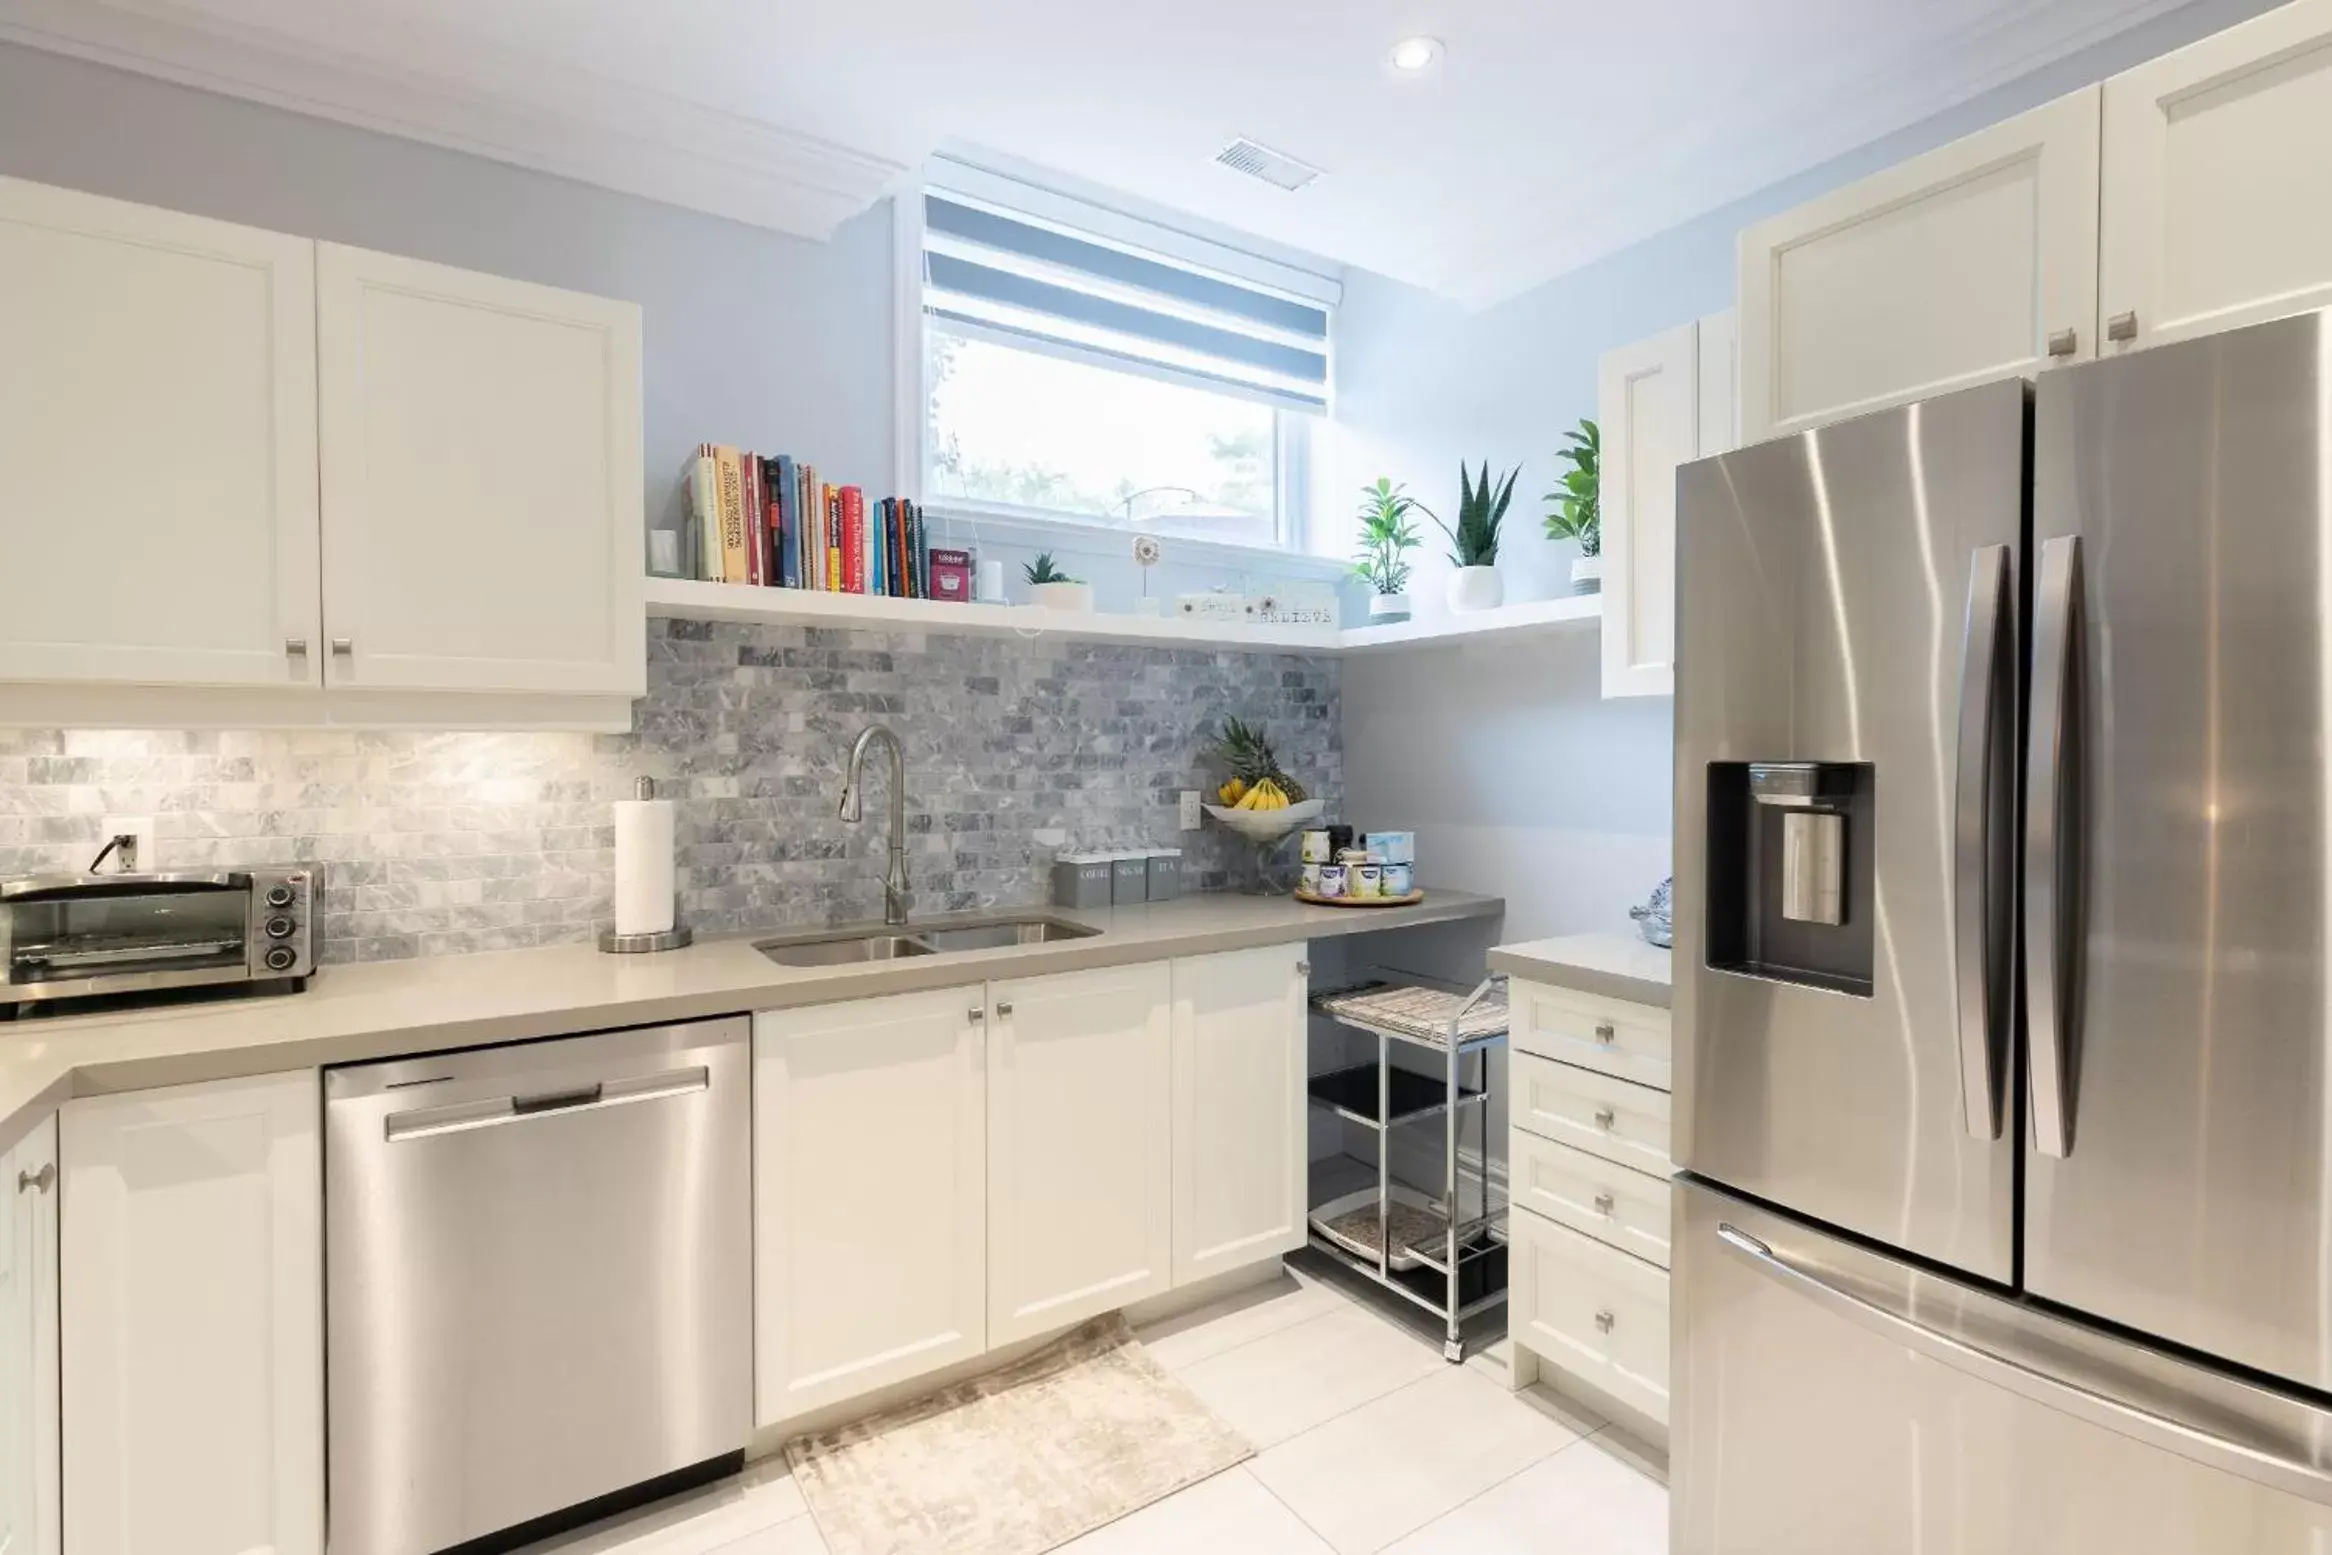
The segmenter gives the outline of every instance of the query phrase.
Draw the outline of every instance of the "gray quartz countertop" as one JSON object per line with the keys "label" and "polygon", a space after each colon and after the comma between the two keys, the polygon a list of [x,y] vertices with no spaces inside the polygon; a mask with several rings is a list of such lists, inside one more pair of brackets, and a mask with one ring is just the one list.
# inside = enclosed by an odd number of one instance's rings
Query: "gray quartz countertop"
{"label": "gray quartz countertop", "polygon": [[1667,1008],[1670,1003],[1670,951],[1652,946],[1634,934],[1593,933],[1563,936],[1499,946],[1490,951],[1487,962],[1492,971],[1604,997]]}
{"label": "gray quartz countertop", "polygon": [[1358,910],[1304,905],[1291,899],[1208,894],[1137,907],[1092,910],[1032,909],[1101,930],[1091,938],[828,967],[783,967],[762,956],[747,937],[713,939],[679,951],[643,956],[607,956],[588,944],[325,968],[302,994],[94,1015],[35,1018],[0,1024],[0,1149],[8,1148],[42,1117],[73,1096],[157,1087],[498,1042],[826,1002],[1502,915],[1501,899],[1438,890],[1413,907]]}

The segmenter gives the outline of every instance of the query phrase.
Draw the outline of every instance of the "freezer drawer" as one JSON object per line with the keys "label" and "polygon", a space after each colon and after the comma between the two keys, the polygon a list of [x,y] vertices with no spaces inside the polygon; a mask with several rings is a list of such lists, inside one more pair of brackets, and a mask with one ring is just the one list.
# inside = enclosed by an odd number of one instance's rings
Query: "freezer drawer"
{"label": "freezer drawer", "polygon": [[1512,1088],[1510,1120],[1515,1128],[1573,1146],[1655,1176],[1665,1177],[1669,1171],[1671,1097],[1666,1093],[1520,1052],[1510,1053]]}
{"label": "freezer drawer", "polygon": [[1514,980],[1510,988],[1510,1036],[1512,1048],[1663,1090],[1671,1089],[1670,1019],[1667,1010]]}
{"label": "freezer drawer", "polygon": [[1510,1132],[1508,1172],[1512,1203],[1665,1269],[1670,1261],[1670,1195],[1667,1181],[1518,1129]]}
{"label": "freezer drawer", "polygon": [[2332,1413],[1882,1257],[1687,1179],[1678,1179],[1674,1279],[1676,1379],[1671,1431],[1672,1550],[1678,1555],[1864,1555],[1912,1550],[1952,1555],[2317,1555],[2332,1542]]}
{"label": "freezer drawer", "polygon": [[1510,1215],[1510,1330],[1517,1343],[1658,1421],[1668,1418],[1670,1365],[1669,1278],[1665,1271],[1522,1209]]}

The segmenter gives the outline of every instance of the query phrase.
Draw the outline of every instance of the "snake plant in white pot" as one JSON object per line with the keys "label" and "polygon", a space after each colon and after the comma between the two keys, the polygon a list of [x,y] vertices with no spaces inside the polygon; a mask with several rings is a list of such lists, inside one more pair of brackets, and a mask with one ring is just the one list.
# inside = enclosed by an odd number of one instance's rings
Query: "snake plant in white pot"
{"label": "snake plant in white pot", "polygon": [[1454,614],[1475,613],[1495,608],[1503,603],[1502,581],[1496,567],[1502,523],[1509,506],[1520,466],[1506,473],[1501,483],[1493,487],[1488,463],[1484,461],[1478,483],[1461,461],[1461,499],[1455,527],[1434,518],[1452,543],[1449,558],[1456,570],[1448,580],[1448,606]]}
{"label": "snake plant in white pot", "polygon": [[1372,624],[1392,624],[1409,620],[1411,611],[1406,588],[1412,570],[1408,555],[1421,541],[1410,515],[1415,511],[1428,511],[1400,487],[1381,477],[1372,485],[1364,486],[1358,513],[1361,528],[1359,552],[1354,569],[1355,575],[1370,586],[1369,616]]}

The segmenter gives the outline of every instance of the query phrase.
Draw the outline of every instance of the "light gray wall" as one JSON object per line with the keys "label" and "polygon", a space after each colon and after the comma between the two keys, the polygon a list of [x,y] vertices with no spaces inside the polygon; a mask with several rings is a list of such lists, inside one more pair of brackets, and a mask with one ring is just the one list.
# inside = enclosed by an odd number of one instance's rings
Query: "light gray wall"
{"label": "light gray wall", "polygon": [[[1329,478],[1346,497],[1323,505],[1341,515],[1357,485],[1388,474],[1446,515],[1455,505],[1458,460],[1522,466],[1501,564],[1509,600],[1567,593],[1572,546],[1544,539],[1540,524],[1562,430],[1595,413],[1597,364],[1602,352],[1734,304],[1736,236],[1741,227],[2274,7],[2271,0],[2202,0],[1923,123],[1477,314],[1382,276],[1349,271],[1337,331],[1337,435]],[[1364,824],[1414,825],[1420,834],[1421,872],[1427,880],[1507,895],[1509,938],[1593,929],[1630,930],[1623,906],[1641,899],[1666,869],[1670,778],[1669,701],[1600,702],[1592,630],[1485,654],[1479,651],[1353,662],[1345,679],[1346,754],[1352,800]],[[1431,527],[1415,583],[1421,612],[1438,611],[1445,567],[1440,536]]]}
{"label": "light gray wall", "polygon": [[887,492],[892,478],[891,256],[888,205],[877,206],[823,245],[453,152],[15,46],[0,44],[0,173],[640,303],[643,308],[647,498],[652,513],[673,501],[683,458],[701,440],[803,453],[840,478]]}

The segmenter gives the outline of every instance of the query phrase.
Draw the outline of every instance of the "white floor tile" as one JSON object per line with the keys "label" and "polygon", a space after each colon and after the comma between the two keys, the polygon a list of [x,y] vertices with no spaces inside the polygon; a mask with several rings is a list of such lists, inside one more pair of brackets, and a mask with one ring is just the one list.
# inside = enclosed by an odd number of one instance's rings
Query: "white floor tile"
{"label": "white floor tile", "polygon": [[1272,1279],[1190,1312],[1143,1328],[1136,1334],[1147,1352],[1166,1370],[1177,1371],[1345,1305],[1342,1295],[1317,1283],[1284,1271]]}
{"label": "white floor tile", "polygon": [[770,1528],[747,1534],[742,1538],[707,1550],[704,1555],[828,1555],[828,1548],[810,1516],[803,1516]]}
{"label": "white floor tile", "polygon": [[1250,1466],[1258,1479],[1344,1555],[1376,1551],[1578,1440],[1575,1432],[1478,1375],[1442,1366],[1433,1374],[1268,1450]]}
{"label": "white floor tile", "polygon": [[[807,1506],[781,1455],[750,1464],[740,1475],[531,1548],[521,1555],[705,1555],[729,1549],[766,1531],[806,1517]],[[746,1543],[740,1551],[759,1555],[759,1547]]]}
{"label": "white floor tile", "polygon": [[1668,1497],[1661,1485],[1603,1450],[1591,1437],[1524,1471],[1393,1545],[1386,1555],[1667,1555]]}
{"label": "white floor tile", "polygon": [[1183,1368],[1176,1374],[1227,1423],[1262,1450],[1446,1367],[1435,1348],[1368,1312],[1346,1305]]}
{"label": "white floor tile", "polygon": [[1254,1555],[1331,1555],[1331,1549],[1243,1468],[1233,1468],[1063,1546],[1057,1555]]}

